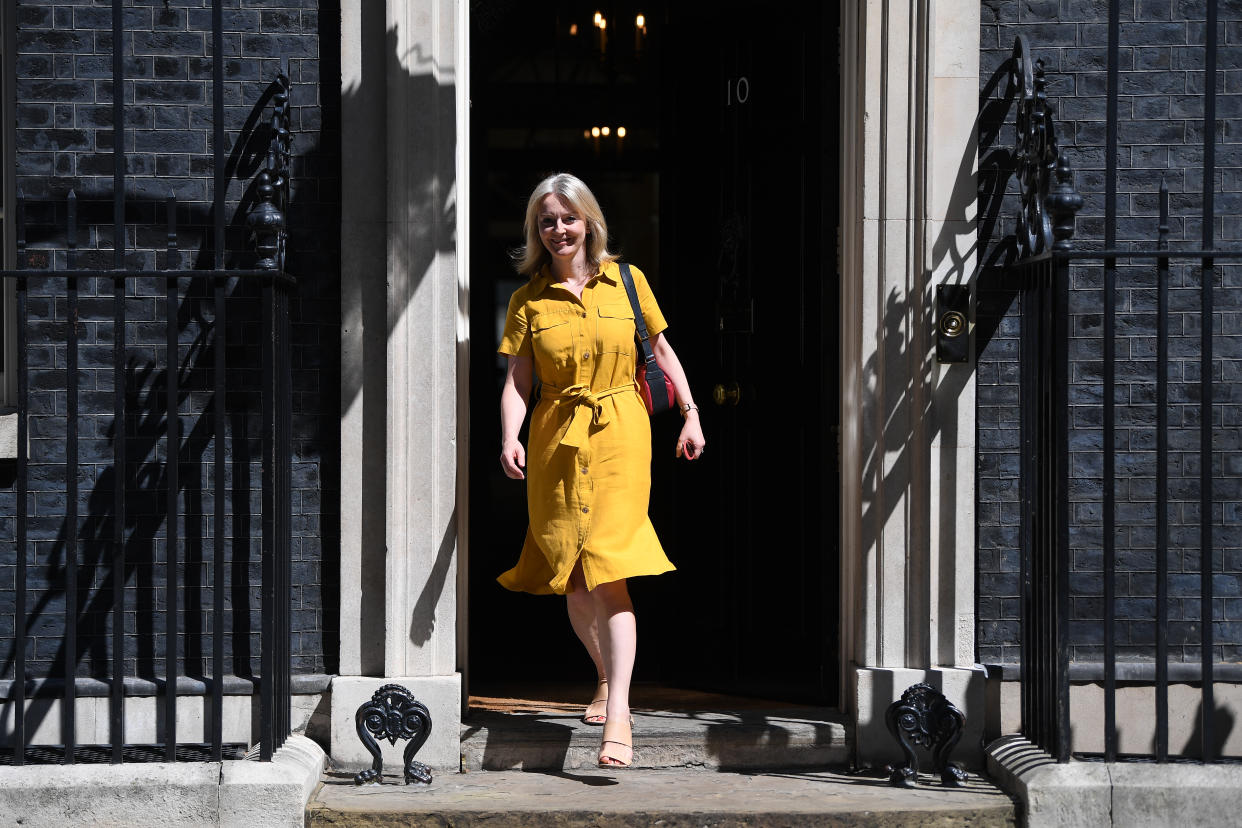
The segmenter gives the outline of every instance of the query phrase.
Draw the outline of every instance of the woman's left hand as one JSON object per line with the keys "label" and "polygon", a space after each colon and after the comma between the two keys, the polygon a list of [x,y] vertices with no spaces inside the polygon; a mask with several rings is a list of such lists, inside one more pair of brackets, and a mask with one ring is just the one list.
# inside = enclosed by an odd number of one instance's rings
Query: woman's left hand
{"label": "woman's left hand", "polygon": [[676,449],[676,456],[685,458],[692,461],[701,457],[705,446],[705,439],[700,424],[697,410],[692,410],[686,418],[679,436]]}

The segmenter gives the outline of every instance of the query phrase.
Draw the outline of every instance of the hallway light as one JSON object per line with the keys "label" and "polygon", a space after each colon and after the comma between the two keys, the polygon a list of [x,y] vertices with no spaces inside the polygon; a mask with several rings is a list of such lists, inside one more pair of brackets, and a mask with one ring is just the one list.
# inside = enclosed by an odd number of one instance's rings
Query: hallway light
{"label": "hallway light", "polygon": [[601,133],[600,127],[594,127],[589,131],[593,137],[599,137]]}
{"label": "hallway light", "polygon": [[626,127],[622,126],[617,129],[617,138],[623,138],[627,135]]}
{"label": "hallway light", "polygon": [[576,36],[578,33],[578,27],[577,23],[573,23],[570,25],[569,32],[570,36]]}
{"label": "hallway light", "polygon": [[645,17],[642,13],[638,13],[636,17],[636,26],[640,29],[645,29],[646,24]]}
{"label": "hallway light", "polygon": [[604,137],[608,137],[611,131],[609,126],[604,126],[601,131],[601,133]]}

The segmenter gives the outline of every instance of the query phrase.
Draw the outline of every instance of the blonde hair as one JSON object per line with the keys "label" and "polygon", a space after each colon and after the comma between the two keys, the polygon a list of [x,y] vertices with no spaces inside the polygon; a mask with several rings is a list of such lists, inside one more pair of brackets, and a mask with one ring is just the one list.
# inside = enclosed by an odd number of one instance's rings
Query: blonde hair
{"label": "blonde hair", "polygon": [[584,247],[588,264],[597,268],[603,263],[616,260],[618,256],[607,250],[608,234],[605,218],[596,198],[584,182],[572,174],[558,173],[547,177],[535,187],[529,198],[524,221],[525,244],[512,252],[518,273],[532,277],[551,261],[551,257],[540,239],[538,215],[545,197],[552,195],[559,197],[567,207],[585,221],[588,235]]}

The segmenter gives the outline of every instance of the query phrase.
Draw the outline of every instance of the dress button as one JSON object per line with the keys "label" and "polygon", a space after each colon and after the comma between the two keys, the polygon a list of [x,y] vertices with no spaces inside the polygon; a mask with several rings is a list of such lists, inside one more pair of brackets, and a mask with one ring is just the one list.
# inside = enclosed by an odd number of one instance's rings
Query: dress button
{"label": "dress button", "polygon": [[588,472],[588,467],[584,466],[582,467],[581,468],[581,473],[583,474],[587,474]]}
{"label": "dress button", "polygon": [[588,352],[583,354],[582,359],[585,360],[589,360],[590,358],[590,353]]}
{"label": "dress button", "polygon": [[582,512],[585,513],[589,513],[590,509],[586,506],[582,506]]}

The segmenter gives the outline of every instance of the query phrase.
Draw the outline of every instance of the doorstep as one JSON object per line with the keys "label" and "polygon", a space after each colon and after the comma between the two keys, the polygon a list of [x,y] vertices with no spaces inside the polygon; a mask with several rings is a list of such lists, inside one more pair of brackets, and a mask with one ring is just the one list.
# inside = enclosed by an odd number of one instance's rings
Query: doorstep
{"label": "doorstep", "polygon": [[[633,742],[638,764],[645,769],[700,768],[731,770],[819,767],[835,764],[844,766],[849,758],[847,726],[838,712],[827,708],[782,707],[778,709],[714,710],[634,710]],[[512,713],[493,711],[473,712],[463,723],[461,747],[462,771],[545,770],[573,770],[596,767],[602,728],[580,721],[581,708],[573,712],[559,711]]]}
{"label": "doorstep", "polygon": [[354,786],[351,774],[328,773],[306,808],[306,826],[451,826],[455,828],[547,826],[662,826],[666,828],[734,828],[762,826],[870,826],[892,828],[924,826],[985,828],[1016,825],[1015,803],[995,786],[973,774],[963,788],[944,788],[925,775],[926,784],[914,789],[892,788],[882,776],[847,774],[843,768],[772,771],[722,771],[703,769],[593,769],[568,770],[441,773],[430,786],[400,784],[400,777],[386,777],[384,785]]}
{"label": "doorstep", "polygon": [[[669,768],[703,768],[732,770],[840,766],[849,763],[851,735],[847,718],[834,708],[717,694],[658,684],[637,684],[632,688],[633,736],[638,765],[646,769]],[[462,771],[547,770],[573,770],[596,767],[602,727],[583,723],[580,719],[593,688],[558,685],[511,685],[472,695],[461,733],[461,767]]]}

